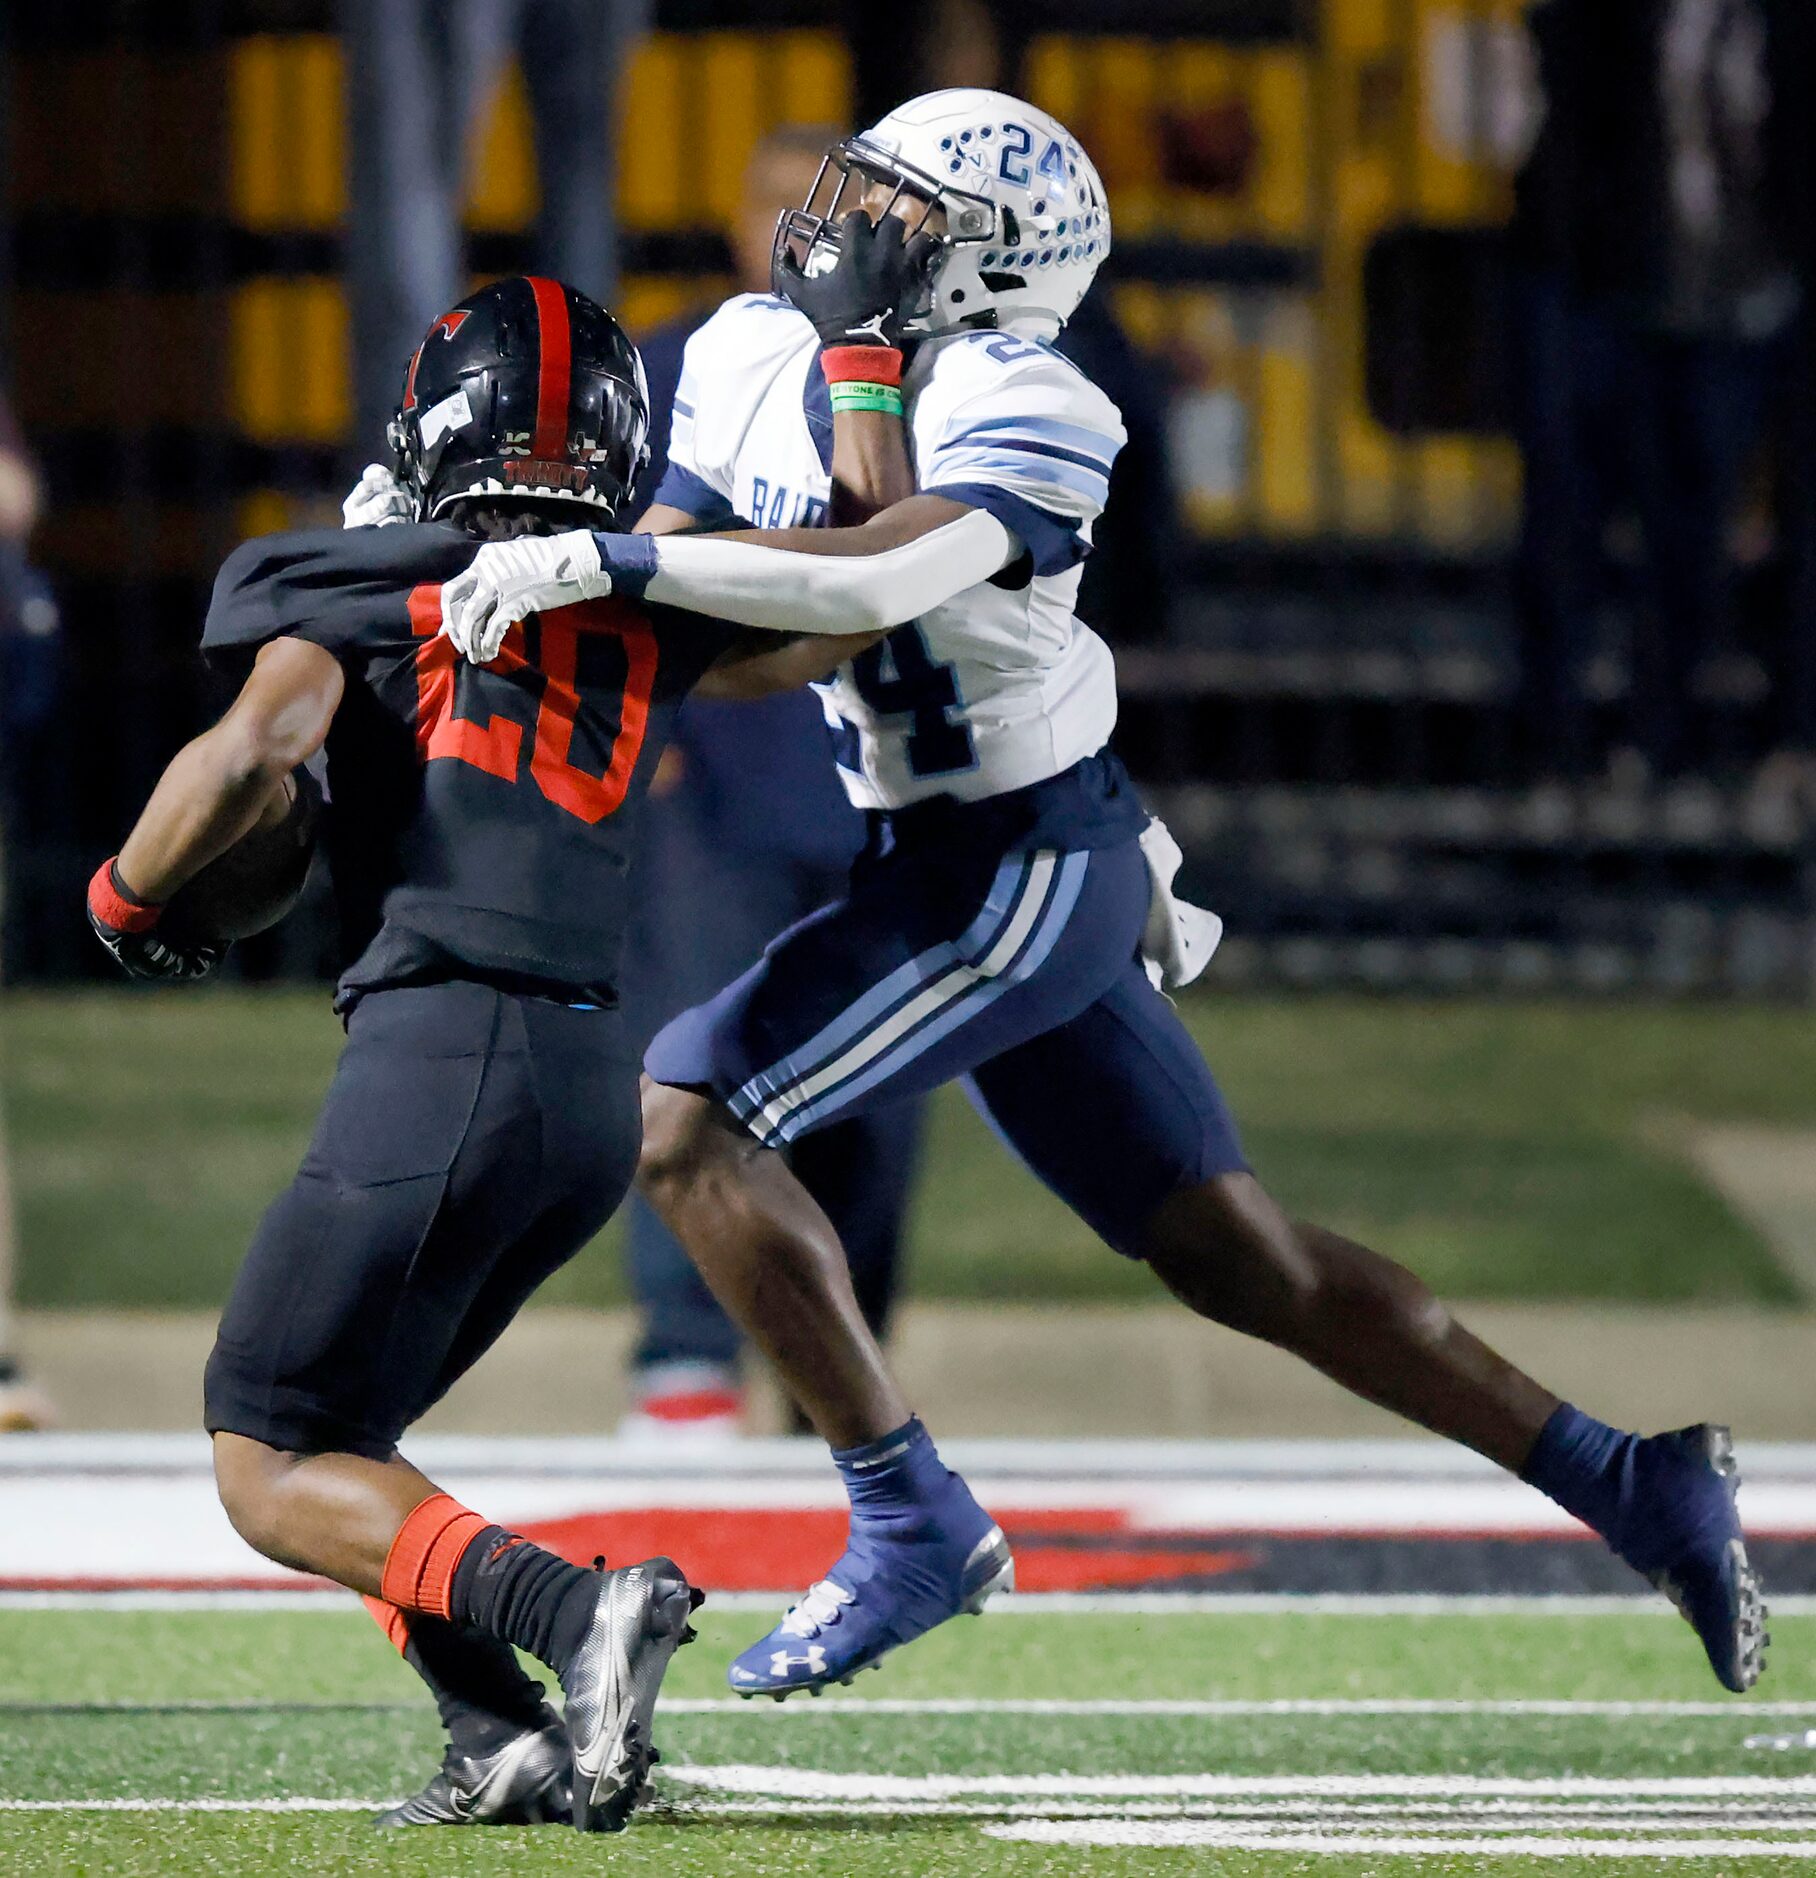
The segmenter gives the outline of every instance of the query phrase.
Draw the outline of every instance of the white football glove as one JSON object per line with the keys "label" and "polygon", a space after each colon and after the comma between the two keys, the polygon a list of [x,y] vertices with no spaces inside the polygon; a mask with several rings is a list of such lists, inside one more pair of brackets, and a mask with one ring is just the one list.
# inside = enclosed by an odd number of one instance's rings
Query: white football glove
{"label": "white football glove", "polygon": [[527,537],[483,545],[468,568],[442,588],[443,632],[469,661],[483,666],[496,658],[510,627],[531,614],[611,595],[612,578],[602,565],[596,541],[591,531],[577,530],[553,536]]}
{"label": "white football glove", "polygon": [[343,527],[350,528],[407,523],[414,519],[414,503],[408,491],[387,465],[374,463],[366,467],[358,483],[342,503]]}

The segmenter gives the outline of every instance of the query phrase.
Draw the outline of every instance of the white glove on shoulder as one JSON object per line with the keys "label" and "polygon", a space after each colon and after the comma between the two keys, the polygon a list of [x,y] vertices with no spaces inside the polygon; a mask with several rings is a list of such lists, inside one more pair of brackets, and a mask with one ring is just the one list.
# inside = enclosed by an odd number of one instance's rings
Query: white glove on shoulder
{"label": "white glove on shoulder", "polygon": [[612,577],[603,567],[593,533],[578,530],[553,536],[527,537],[483,545],[468,568],[442,588],[443,632],[470,662],[484,665],[496,658],[510,627],[531,614],[611,595]]}
{"label": "white glove on shoulder", "polygon": [[342,503],[343,527],[350,528],[407,523],[414,519],[414,504],[408,491],[387,465],[374,463],[366,467],[358,483]]}

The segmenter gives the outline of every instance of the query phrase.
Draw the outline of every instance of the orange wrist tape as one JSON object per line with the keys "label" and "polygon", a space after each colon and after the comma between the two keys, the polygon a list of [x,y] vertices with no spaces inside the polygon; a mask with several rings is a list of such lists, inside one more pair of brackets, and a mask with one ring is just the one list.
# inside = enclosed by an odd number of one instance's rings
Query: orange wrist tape
{"label": "orange wrist tape", "polygon": [[894,347],[856,345],[827,347],[819,354],[822,370],[829,385],[845,382],[858,382],[900,387],[903,368],[903,353]]}
{"label": "orange wrist tape", "polygon": [[157,923],[162,907],[129,899],[116,884],[114,872],[117,857],[112,857],[101,865],[89,883],[87,898],[89,906],[99,920],[117,932],[136,933],[148,930]]}

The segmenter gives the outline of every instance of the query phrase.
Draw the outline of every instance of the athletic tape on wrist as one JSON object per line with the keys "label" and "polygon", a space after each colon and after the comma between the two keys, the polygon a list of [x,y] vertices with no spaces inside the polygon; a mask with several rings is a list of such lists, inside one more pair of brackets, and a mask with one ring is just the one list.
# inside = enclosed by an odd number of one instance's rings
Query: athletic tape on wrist
{"label": "athletic tape on wrist", "polygon": [[640,600],[658,569],[658,553],[655,536],[594,532],[594,538],[602,569],[610,576],[612,594]]}
{"label": "athletic tape on wrist", "polygon": [[835,387],[844,381],[899,387],[903,369],[903,353],[895,347],[847,344],[825,347],[820,354],[820,363],[829,386]]}
{"label": "athletic tape on wrist", "polygon": [[163,906],[139,901],[132,897],[118,876],[117,857],[110,857],[97,871],[89,884],[87,901],[96,918],[116,932],[139,933],[155,927]]}

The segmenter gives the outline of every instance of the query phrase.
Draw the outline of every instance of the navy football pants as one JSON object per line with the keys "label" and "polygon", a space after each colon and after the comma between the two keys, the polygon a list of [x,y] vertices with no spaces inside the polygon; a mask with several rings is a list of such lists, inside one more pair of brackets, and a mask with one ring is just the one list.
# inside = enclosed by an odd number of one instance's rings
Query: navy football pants
{"label": "navy football pants", "polygon": [[1169,1001],[1150,985],[1138,954],[1151,885],[1137,841],[1101,849],[1010,849],[919,842],[859,861],[847,897],[782,935],[746,975],[666,1027],[646,1052],[645,1068],[660,1083],[711,1089],[763,1144],[780,1148],[836,1121],[960,1080],[990,1123],[1032,1170],[1118,1251],[1139,1257],[1148,1220],[1173,1191],[1246,1166],[1231,1117],[1206,1063]]}

